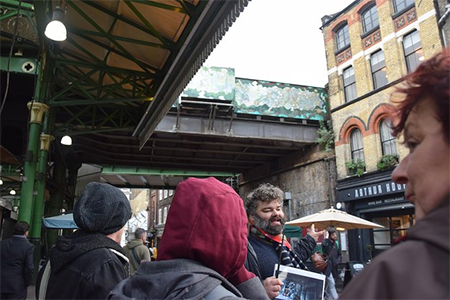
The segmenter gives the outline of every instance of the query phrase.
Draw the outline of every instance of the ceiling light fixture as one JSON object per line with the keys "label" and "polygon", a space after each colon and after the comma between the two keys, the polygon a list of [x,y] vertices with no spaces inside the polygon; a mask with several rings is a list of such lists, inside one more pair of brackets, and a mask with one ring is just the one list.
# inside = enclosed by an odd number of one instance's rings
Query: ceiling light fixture
{"label": "ceiling light fixture", "polygon": [[16,195],[16,192],[13,188],[10,192],[10,195]]}
{"label": "ceiling light fixture", "polygon": [[65,14],[63,10],[60,6],[56,6],[53,12],[52,21],[47,24],[45,31],[45,35],[50,39],[56,41],[62,41],[66,40],[67,36],[67,30],[63,22]]}
{"label": "ceiling light fixture", "polygon": [[72,145],[72,138],[68,135],[64,135],[61,140],[61,144],[64,145],[68,146]]}

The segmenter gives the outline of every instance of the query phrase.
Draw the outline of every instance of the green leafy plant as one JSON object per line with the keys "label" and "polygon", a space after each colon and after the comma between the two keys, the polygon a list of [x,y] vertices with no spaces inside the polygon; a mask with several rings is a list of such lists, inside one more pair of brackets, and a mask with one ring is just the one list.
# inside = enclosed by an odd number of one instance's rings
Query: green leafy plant
{"label": "green leafy plant", "polygon": [[384,170],[393,167],[397,165],[399,161],[399,157],[398,155],[394,155],[388,154],[390,155],[383,155],[380,160],[377,164],[377,170]]}
{"label": "green leafy plant", "polygon": [[318,133],[319,137],[316,141],[320,146],[320,147],[325,149],[325,151],[329,152],[333,149],[332,147],[334,143],[334,138],[335,138],[333,130],[331,121],[329,120],[327,121],[319,121],[319,126]]}
{"label": "green leafy plant", "polygon": [[356,175],[359,177],[363,175],[366,167],[366,165],[364,161],[360,159],[359,158],[356,162],[352,161],[354,160],[346,162],[346,167],[348,168],[350,176],[351,175]]}

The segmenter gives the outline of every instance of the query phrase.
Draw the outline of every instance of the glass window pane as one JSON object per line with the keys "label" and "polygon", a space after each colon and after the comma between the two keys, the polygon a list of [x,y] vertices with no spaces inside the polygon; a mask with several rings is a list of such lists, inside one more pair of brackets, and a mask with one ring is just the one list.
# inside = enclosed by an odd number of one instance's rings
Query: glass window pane
{"label": "glass window pane", "polygon": [[354,129],[351,133],[350,137],[351,155],[353,161],[355,162],[359,160],[365,161],[364,160],[363,147],[361,131],[358,129]]}
{"label": "glass window pane", "polygon": [[384,52],[382,51],[378,51],[373,54],[372,54],[370,59],[372,68],[372,71],[376,71],[385,67],[385,59]]}
{"label": "glass window pane", "polygon": [[348,29],[348,25],[346,25],[340,29],[336,32],[336,38],[337,50],[343,49],[344,48],[350,44],[349,33]]}
{"label": "glass window pane", "polygon": [[355,68],[352,67],[345,69],[343,73],[343,80],[344,88],[345,100],[348,101],[352,100],[356,98],[356,85],[355,80],[354,69]]}
{"label": "glass window pane", "polygon": [[420,60],[422,56],[422,54],[417,52],[414,53],[406,57],[406,60],[408,73],[410,73],[412,72],[417,68],[421,61]]}
{"label": "glass window pane", "polygon": [[418,31],[413,31],[413,32],[409,34],[404,36],[403,40],[403,44],[405,55],[408,55],[412,53],[421,48],[421,44],[420,35]]}
{"label": "glass window pane", "polygon": [[396,138],[392,136],[392,130],[391,132],[392,124],[391,120],[387,119],[380,121],[380,136],[382,147],[383,155],[397,155]]}
{"label": "glass window pane", "polygon": [[414,3],[414,0],[394,0],[394,9],[396,13],[401,11],[408,7]]}
{"label": "glass window pane", "polygon": [[365,11],[362,15],[363,31],[364,33],[368,32],[373,29],[378,27],[379,23],[377,11],[377,7],[374,5],[369,9]]}
{"label": "glass window pane", "polygon": [[380,70],[373,73],[374,89],[380,88],[388,83],[386,68],[384,68]]}
{"label": "glass window pane", "polygon": [[423,58],[423,54],[422,53],[420,36],[418,31],[414,31],[404,37],[403,44],[408,74],[414,71],[420,63]]}

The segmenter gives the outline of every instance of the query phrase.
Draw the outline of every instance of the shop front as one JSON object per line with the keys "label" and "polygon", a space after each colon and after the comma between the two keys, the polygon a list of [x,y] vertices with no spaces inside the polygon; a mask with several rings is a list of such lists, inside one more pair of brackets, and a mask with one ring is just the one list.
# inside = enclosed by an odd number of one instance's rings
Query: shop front
{"label": "shop front", "polygon": [[349,230],[348,235],[349,257],[351,261],[362,261],[367,262],[383,251],[390,248],[398,241],[415,222],[414,210],[414,206],[404,198],[405,185],[396,183],[392,181],[391,176],[392,170],[387,171],[365,174],[361,177],[351,177],[338,181],[337,188],[338,193],[337,197],[339,202],[343,204],[347,212],[362,218],[382,225],[385,228],[377,229]]}

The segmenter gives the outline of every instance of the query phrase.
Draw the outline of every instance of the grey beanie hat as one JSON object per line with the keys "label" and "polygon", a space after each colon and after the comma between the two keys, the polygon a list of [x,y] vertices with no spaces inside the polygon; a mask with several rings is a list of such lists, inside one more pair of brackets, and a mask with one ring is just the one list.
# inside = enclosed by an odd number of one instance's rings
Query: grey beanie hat
{"label": "grey beanie hat", "polygon": [[108,184],[93,182],[87,184],[81,195],[76,202],[73,213],[75,223],[82,229],[89,232],[101,233],[107,235],[115,232],[121,229],[131,217],[131,206],[125,194],[119,189]]}

